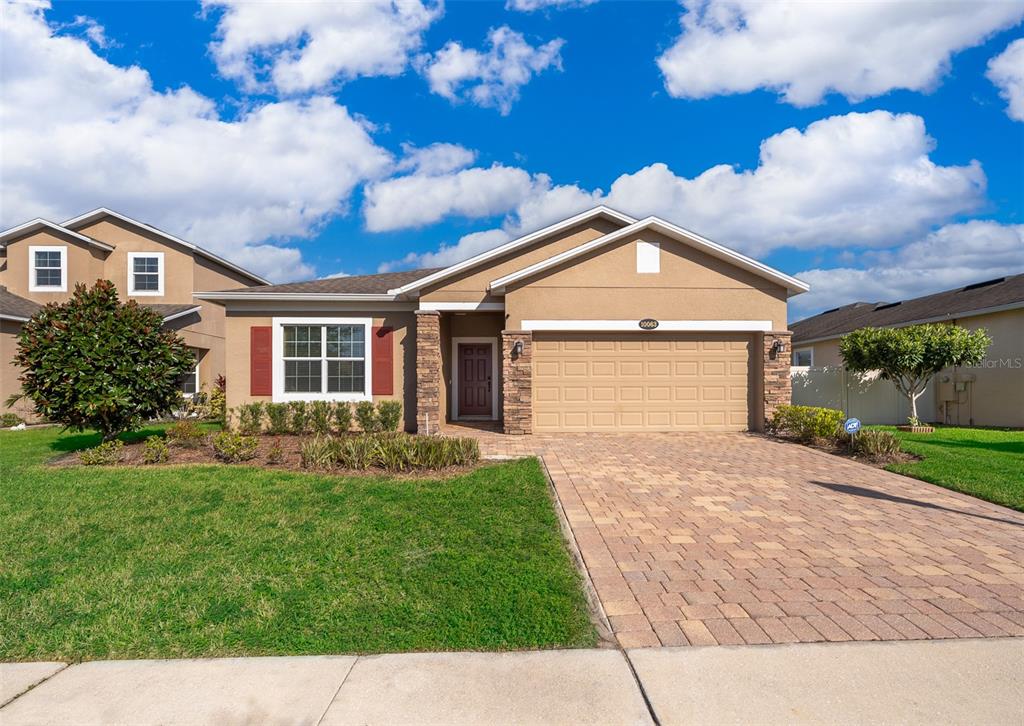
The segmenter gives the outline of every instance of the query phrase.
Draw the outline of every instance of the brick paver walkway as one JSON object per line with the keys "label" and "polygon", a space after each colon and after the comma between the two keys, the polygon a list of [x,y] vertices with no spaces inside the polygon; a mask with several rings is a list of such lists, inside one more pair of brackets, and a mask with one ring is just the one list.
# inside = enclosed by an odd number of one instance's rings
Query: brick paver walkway
{"label": "brick paver walkway", "polygon": [[555,435],[518,437],[476,431],[486,455],[543,455],[611,628],[623,647],[910,639],[1024,635],[1024,515],[934,486],[800,446],[744,434]]}

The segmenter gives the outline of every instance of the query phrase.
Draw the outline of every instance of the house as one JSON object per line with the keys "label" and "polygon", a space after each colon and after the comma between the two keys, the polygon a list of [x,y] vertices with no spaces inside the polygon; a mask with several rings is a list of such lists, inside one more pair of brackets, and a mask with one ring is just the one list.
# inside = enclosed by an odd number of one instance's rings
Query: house
{"label": "house", "polygon": [[[945,370],[935,377],[919,408],[919,416],[924,420],[960,425],[1024,427],[1024,274],[1015,274],[909,300],[874,303],[858,302],[833,309],[792,324],[794,375],[806,381],[818,377],[817,385],[795,385],[793,401],[810,405],[831,405],[849,410],[850,400],[831,400],[842,396],[821,380],[842,370],[843,363],[839,351],[839,341],[842,335],[863,327],[899,327],[917,324],[946,322],[972,329],[985,328],[992,340],[985,362],[978,366]],[[864,413],[872,423],[902,423],[906,413],[881,402]],[[887,400],[897,401],[893,393]]]}
{"label": "house", "polygon": [[200,293],[197,298],[222,304],[226,312],[228,406],[254,401],[399,399],[404,403],[406,429],[433,433],[447,421],[500,421],[504,432],[737,430],[760,429],[776,405],[789,401],[789,336],[786,324],[787,297],[809,289],[803,282],[655,216],[639,220],[601,205],[448,267]]}
{"label": "house", "polygon": [[[225,373],[225,317],[223,307],[196,299],[193,292],[217,287],[267,285],[264,279],[193,244],[103,207],[58,224],[39,218],[0,233],[0,411],[6,411],[5,401],[20,389],[20,369],[12,363],[21,326],[43,304],[68,300],[79,282],[90,286],[99,278],[113,281],[124,299],[134,299],[160,313],[166,325],[176,330],[198,357],[196,370],[182,382],[183,392],[192,393]],[[13,411],[24,416],[31,413],[31,404],[22,401]]]}

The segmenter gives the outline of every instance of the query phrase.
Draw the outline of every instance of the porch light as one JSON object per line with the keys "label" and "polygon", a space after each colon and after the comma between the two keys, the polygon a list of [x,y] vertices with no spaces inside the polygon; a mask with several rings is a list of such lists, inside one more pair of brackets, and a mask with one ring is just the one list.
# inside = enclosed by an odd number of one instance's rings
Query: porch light
{"label": "porch light", "polygon": [[780,340],[776,339],[772,344],[770,351],[775,356],[785,352],[786,348],[785,343]]}
{"label": "porch light", "polygon": [[517,340],[513,345],[511,353],[513,357],[517,357],[522,355],[523,351],[523,343],[521,340]]}

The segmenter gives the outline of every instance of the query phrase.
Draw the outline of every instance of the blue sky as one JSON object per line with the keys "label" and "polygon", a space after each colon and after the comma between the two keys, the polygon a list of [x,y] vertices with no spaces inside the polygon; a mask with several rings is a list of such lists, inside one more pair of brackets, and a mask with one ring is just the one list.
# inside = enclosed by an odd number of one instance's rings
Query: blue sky
{"label": "blue sky", "polygon": [[768,11],[744,0],[670,2],[449,2],[446,6],[410,1],[403,7],[378,2],[346,14],[312,3],[297,11],[273,5],[101,2],[5,6],[3,75],[4,227],[38,216],[60,219],[103,205],[158,225],[278,280],[448,263],[601,201],[633,214],[657,214],[808,280],[814,289],[791,304],[793,318],[856,299],[890,299],[925,293],[1024,269],[1024,53],[1021,2],[854,4],[845,8],[777,3]]}

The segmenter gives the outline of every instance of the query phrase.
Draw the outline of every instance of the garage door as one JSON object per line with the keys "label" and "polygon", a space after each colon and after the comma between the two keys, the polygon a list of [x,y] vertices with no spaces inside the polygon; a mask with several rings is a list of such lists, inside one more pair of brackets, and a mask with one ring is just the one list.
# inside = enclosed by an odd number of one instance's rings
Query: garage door
{"label": "garage door", "polygon": [[731,431],[747,429],[751,338],[749,334],[670,333],[606,334],[595,333],[563,334],[544,333],[534,336],[534,430],[538,432],[569,431],[669,431],[690,430]]}

